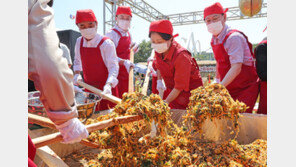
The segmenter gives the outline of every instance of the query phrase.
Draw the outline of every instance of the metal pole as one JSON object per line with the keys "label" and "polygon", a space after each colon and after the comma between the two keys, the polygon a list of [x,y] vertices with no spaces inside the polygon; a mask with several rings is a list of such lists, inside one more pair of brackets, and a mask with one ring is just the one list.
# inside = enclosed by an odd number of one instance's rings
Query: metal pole
{"label": "metal pole", "polygon": [[116,8],[117,0],[113,0],[112,9],[112,27],[115,26],[115,20],[116,12]]}
{"label": "metal pole", "polygon": [[105,10],[106,5],[105,2],[106,4],[105,0],[103,0],[103,35],[105,35],[106,31],[106,26],[105,19],[106,15]]}
{"label": "metal pole", "polygon": [[199,56],[201,53],[201,44],[199,40],[197,40],[197,41],[199,45]]}

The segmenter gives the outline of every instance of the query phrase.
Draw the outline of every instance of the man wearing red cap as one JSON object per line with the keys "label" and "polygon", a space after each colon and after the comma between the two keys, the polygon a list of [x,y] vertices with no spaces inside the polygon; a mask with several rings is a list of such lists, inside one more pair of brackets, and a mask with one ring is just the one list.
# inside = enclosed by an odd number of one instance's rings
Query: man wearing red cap
{"label": "man wearing red cap", "polygon": [[226,87],[233,98],[243,102],[249,107],[246,112],[251,113],[255,104],[258,94],[259,85],[258,84],[258,78],[255,67],[254,62],[254,55],[252,51],[252,44],[249,42],[247,37],[241,32],[237,30],[231,28],[225,24],[226,20],[226,13],[228,9],[224,10],[221,4],[218,2],[204,9],[204,19],[207,26],[208,31],[213,35],[212,38],[211,44],[215,58],[217,62],[216,75],[218,82]]}
{"label": "man wearing red cap", "polygon": [[150,24],[149,32],[149,36],[151,40],[151,46],[155,51],[155,60],[153,61],[153,65],[157,71],[157,90],[160,92],[164,90],[164,94],[163,99],[168,103],[171,108],[176,109],[186,109],[189,102],[189,98],[191,94],[190,91],[198,87],[203,85],[198,66],[195,59],[192,57],[190,52],[174,40],[173,31],[172,23],[168,20],[158,20],[160,21],[155,21]]}
{"label": "man wearing red cap", "polygon": [[[106,94],[112,94],[118,96],[116,87],[118,83],[117,76],[119,67],[117,59],[115,47],[113,42],[108,38],[104,36],[97,33],[97,20],[94,13],[90,8],[85,10],[78,10],[76,14],[76,24],[80,31],[82,36],[77,39],[75,47],[75,53],[74,64],[73,68],[75,73],[74,80],[74,84],[77,85],[77,81],[82,79],[80,72],[83,71],[83,76],[86,83],[91,85],[101,90]],[[106,100],[102,100],[99,106],[97,106],[97,110],[103,110],[111,108],[116,105]]]}
{"label": "man wearing red cap", "polygon": [[134,45],[134,52],[136,53],[138,49],[138,48],[135,43],[132,43],[132,39],[130,34],[129,31],[130,26],[132,17],[132,13],[130,7],[124,6],[119,6],[116,12],[116,25],[105,35],[108,37],[113,41],[116,47],[116,52],[118,57],[119,67],[118,81],[119,81],[117,88],[118,88],[118,93],[120,98],[122,97],[123,93],[128,92],[128,76],[130,67],[135,65],[130,61],[130,50]]}

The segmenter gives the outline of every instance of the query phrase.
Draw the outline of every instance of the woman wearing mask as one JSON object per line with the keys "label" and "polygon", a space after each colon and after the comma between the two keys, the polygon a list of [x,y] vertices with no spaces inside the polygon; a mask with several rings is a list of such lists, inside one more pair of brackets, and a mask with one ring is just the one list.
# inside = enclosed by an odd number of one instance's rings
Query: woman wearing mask
{"label": "woman wearing mask", "polygon": [[[78,86],[77,81],[82,79],[80,73],[82,70],[83,74],[84,82],[97,88],[101,90],[106,94],[112,94],[118,97],[118,93],[116,87],[118,83],[117,79],[119,67],[117,59],[116,52],[114,44],[111,40],[104,36],[97,33],[97,20],[92,10],[90,8],[85,10],[78,10],[76,16],[76,23],[81,33],[82,37],[77,38],[75,49],[75,53],[74,64],[73,69],[75,74],[74,79],[74,84]],[[104,110],[110,108],[116,105],[106,100],[102,100],[96,110]]]}
{"label": "woman wearing mask", "polygon": [[151,46],[155,51],[155,59],[153,65],[157,70],[157,90],[160,92],[164,90],[163,98],[165,102],[169,104],[172,109],[186,109],[189,102],[189,98],[191,94],[190,91],[199,87],[203,85],[198,66],[195,59],[192,57],[190,52],[174,40],[173,31],[172,23],[168,20],[159,20],[151,23],[149,30],[149,36],[151,40]]}
{"label": "woman wearing mask", "polygon": [[245,103],[249,108],[246,112],[251,113],[255,104],[258,95],[259,87],[258,78],[255,67],[254,60],[254,55],[252,51],[252,44],[248,40],[247,36],[238,30],[232,29],[226,24],[226,13],[228,9],[224,10],[221,4],[218,2],[204,9],[204,19],[207,26],[208,31],[213,35],[212,38],[211,44],[213,51],[217,64],[216,77],[219,83],[225,86],[234,100],[238,100]]}
{"label": "woman wearing mask", "polygon": [[121,98],[123,94],[123,93],[128,92],[128,75],[130,67],[135,65],[130,61],[130,50],[134,45],[134,53],[138,52],[138,48],[135,43],[132,43],[132,39],[129,30],[132,17],[132,13],[130,7],[124,6],[119,6],[116,12],[116,25],[105,35],[108,37],[114,42],[116,48],[116,52],[118,57],[119,67],[118,81],[119,81],[118,85],[118,89],[119,97]]}

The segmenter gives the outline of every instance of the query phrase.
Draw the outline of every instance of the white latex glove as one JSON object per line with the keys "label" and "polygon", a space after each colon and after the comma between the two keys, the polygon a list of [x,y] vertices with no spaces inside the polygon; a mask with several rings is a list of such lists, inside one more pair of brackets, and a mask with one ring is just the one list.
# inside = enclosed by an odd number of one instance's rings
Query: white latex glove
{"label": "white latex glove", "polygon": [[83,92],[83,90],[77,86],[74,85],[74,91],[77,92]]}
{"label": "white latex glove", "polygon": [[147,60],[147,63],[149,63],[149,62],[154,60],[154,56],[150,56]]}
{"label": "white latex glove", "polygon": [[124,60],[124,65],[128,73],[130,69],[130,67],[135,67],[135,66],[132,62],[128,60]]}
{"label": "white latex glove", "polygon": [[103,93],[106,94],[110,94],[111,96],[112,93],[111,88],[112,90],[111,86],[112,85],[108,83],[104,86],[103,91]]}
{"label": "white latex glove", "polygon": [[66,144],[70,144],[74,143],[79,142],[83,139],[88,137],[89,134],[84,124],[81,123],[78,118],[73,118],[64,123],[60,125],[56,125],[56,127],[59,131],[63,137],[64,141],[62,143]]}
{"label": "white latex glove", "polygon": [[157,80],[157,90],[160,92],[166,90],[166,88],[165,84],[163,80]]}
{"label": "white latex glove", "polygon": [[213,82],[212,81],[212,85],[214,83],[220,83],[219,79],[215,78]]}
{"label": "white latex glove", "polygon": [[79,74],[75,74],[74,77],[73,81],[74,85],[78,85],[77,81],[82,81],[82,76]]}

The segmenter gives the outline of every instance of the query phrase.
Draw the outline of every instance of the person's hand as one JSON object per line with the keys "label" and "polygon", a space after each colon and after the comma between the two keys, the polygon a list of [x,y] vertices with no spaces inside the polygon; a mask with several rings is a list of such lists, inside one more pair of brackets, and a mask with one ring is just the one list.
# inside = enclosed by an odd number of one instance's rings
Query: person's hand
{"label": "person's hand", "polygon": [[151,56],[147,59],[147,64],[149,64],[149,62],[154,60],[154,58],[155,57]]}
{"label": "person's hand", "polygon": [[75,93],[78,92],[83,92],[83,90],[77,86],[74,85],[74,89]]}
{"label": "person's hand", "polygon": [[63,137],[63,141],[62,143],[66,144],[70,144],[74,143],[79,142],[83,139],[88,137],[89,134],[84,124],[81,123],[78,118],[73,118],[64,123],[60,125],[56,125],[56,127],[59,131]]}
{"label": "person's hand", "polygon": [[169,105],[168,101],[165,99],[166,100],[162,100]]}
{"label": "person's hand", "polygon": [[80,74],[75,74],[74,77],[73,81],[74,85],[78,85],[78,81],[82,81],[82,78]]}
{"label": "person's hand", "polygon": [[111,86],[112,85],[108,83],[104,86],[103,91],[103,93],[106,94],[110,94],[111,96],[112,93],[111,88],[112,90]]}
{"label": "person's hand", "polygon": [[131,67],[135,67],[135,66],[132,62],[128,60],[124,60],[124,65],[128,73],[129,73],[129,71]]}
{"label": "person's hand", "polygon": [[157,80],[157,90],[160,92],[166,90],[166,87],[164,82],[161,78],[161,80]]}
{"label": "person's hand", "polygon": [[219,83],[220,83],[219,79],[217,78],[215,78],[213,82],[210,84]]}

